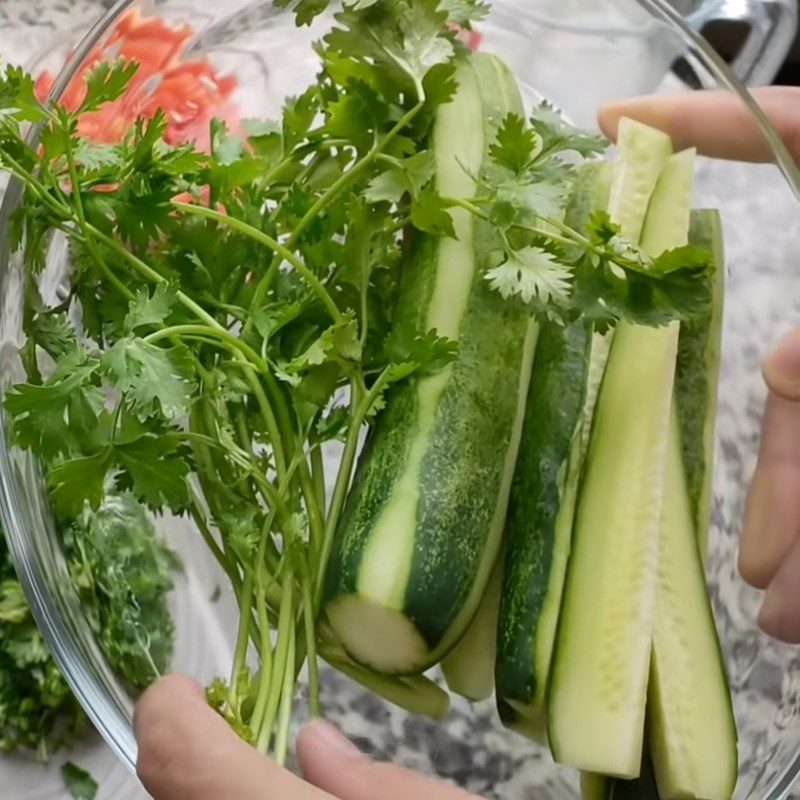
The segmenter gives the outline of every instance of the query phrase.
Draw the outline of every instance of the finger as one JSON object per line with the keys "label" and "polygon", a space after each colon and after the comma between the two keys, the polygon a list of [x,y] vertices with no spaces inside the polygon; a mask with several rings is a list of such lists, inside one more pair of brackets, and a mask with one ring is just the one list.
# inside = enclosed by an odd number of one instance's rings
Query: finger
{"label": "finger", "polygon": [[739,556],[739,569],[746,581],[757,588],[767,588],[793,544],[800,538],[800,404],[771,393],[768,397],[764,416],[758,462],[748,495]]}
{"label": "finger", "polygon": [[136,710],[134,728],[139,748],[137,772],[144,786],[156,800],[219,800],[226,797],[232,800],[334,800],[329,795],[306,784],[261,755],[235,735],[224,721],[207,704],[199,686],[189,679],[181,676],[170,676],[163,679],[143,695]]}
{"label": "finger", "polygon": [[759,623],[765,632],[782,641],[790,643],[800,643],[800,540],[798,540],[781,566],[767,591],[759,619]]}
{"label": "finger", "polygon": [[[672,137],[677,151],[695,146],[701,154],[711,157],[747,161],[773,161],[771,149],[747,108],[734,93],[721,91],[705,92],[687,92],[678,94],[646,96],[609,105],[600,110],[598,119],[602,132],[615,141],[621,117],[629,117],[662,130]],[[766,87],[752,90],[755,100],[762,108],[795,159],[800,161],[800,87]]]}
{"label": "finger", "polygon": [[763,369],[764,378],[771,391],[785,399],[800,402],[800,328],[796,328],[781,338],[776,346],[764,360]]}
{"label": "finger", "polygon": [[306,779],[315,785],[344,800],[425,800],[479,800],[474,796],[445,784],[425,778],[412,772],[390,764],[374,762],[365,756],[333,727],[323,722],[314,722],[303,731],[298,742],[298,758]]}

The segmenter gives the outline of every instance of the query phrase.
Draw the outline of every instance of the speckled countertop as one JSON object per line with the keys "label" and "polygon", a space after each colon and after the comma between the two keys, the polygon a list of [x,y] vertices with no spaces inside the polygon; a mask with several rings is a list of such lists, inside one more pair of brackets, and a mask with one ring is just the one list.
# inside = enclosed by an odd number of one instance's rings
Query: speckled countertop
{"label": "speckled countertop", "polygon": [[[785,329],[800,322],[800,293],[797,289],[800,266],[800,233],[796,203],[773,167],[702,164],[697,203],[723,209],[730,274],[720,418],[720,444],[715,517],[717,552],[709,567],[715,581],[715,612],[725,640],[730,642],[726,655],[737,697],[737,715],[742,734],[751,744],[744,758],[768,785],[771,761],[788,760],[788,752],[800,746],[800,654],[773,645],[753,630],[758,596],[743,587],[731,566],[742,502],[755,451],[763,392],[757,363],[770,341]],[[396,758],[409,766],[452,778],[476,793],[500,800],[548,800],[570,796],[564,789],[575,786],[572,775],[554,771],[548,757],[527,742],[498,728],[491,703],[473,709],[458,700],[444,725],[410,718],[357,690],[339,676],[327,674],[324,683],[324,700],[331,717],[366,749],[380,758]],[[0,57],[23,65],[90,23],[109,0],[0,0]],[[66,796],[53,767],[45,768],[19,757],[0,759],[0,797],[22,800],[47,800]],[[147,796],[98,741],[91,741],[70,757],[89,766],[101,782],[100,800],[136,800]],[[741,786],[740,796],[761,800],[762,795]]]}

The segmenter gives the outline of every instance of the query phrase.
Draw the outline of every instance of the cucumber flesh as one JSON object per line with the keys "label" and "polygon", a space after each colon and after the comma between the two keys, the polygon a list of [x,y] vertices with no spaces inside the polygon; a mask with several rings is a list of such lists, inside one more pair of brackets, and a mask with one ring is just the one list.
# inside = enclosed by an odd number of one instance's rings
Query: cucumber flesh
{"label": "cucumber flesh", "polygon": [[[621,324],[617,326],[598,400],[577,511],[572,553],[559,628],[556,655],[548,701],[548,726],[551,749],[557,761],[587,771],[625,778],[637,777],[641,767],[648,678],[655,614],[660,522],[664,469],[679,331],[677,322],[658,329]],[[652,256],[687,243],[695,154],[688,152],[669,157],[655,187],[642,230],[641,247]]]}
{"label": "cucumber flesh", "polygon": [[664,167],[672,154],[672,143],[670,137],[660,131],[626,118],[620,121],[618,136],[618,150],[614,165],[614,174],[609,201],[609,212],[612,220],[621,226],[623,236],[631,242],[640,242],[650,199]]}
{"label": "cucumber flesh", "polygon": [[676,408],[673,404],[668,444],[659,554],[657,610],[653,644],[649,693],[649,741],[660,792],[663,799],[696,798],[700,800],[731,800],[738,775],[737,736],[728,685],[713,616],[709,602],[683,464],[681,436]]}
{"label": "cucumber flesh", "polygon": [[442,662],[442,669],[448,688],[454,693],[474,702],[482,701],[490,698],[494,690],[494,672],[496,651],[497,627],[502,585],[503,569],[503,553],[498,559],[483,598],[476,614],[462,638]]}

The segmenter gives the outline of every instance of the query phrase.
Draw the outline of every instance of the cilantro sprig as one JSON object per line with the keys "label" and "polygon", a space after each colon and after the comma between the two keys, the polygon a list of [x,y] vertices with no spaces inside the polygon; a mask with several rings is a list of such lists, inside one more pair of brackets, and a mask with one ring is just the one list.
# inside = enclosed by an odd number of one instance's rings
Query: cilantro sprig
{"label": "cilantro sprig", "polygon": [[[437,194],[430,132],[435,110],[454,95],[456,66],[466,53],[456,31],[482,16],[486,8],[473,0],[350,0],[335,14],[336,26],[316,47],[321,67],[315,84],[285,104],[280,121],[248,121],[236,135],[214,121],[209,154],[164,143],[164,115],[139,121],[118,145],[96,144],[77,135],[79,114],[111,102],[124,92],[135,70],[130,63],[104,64],[89,75],[83,108],[72,114],[56,102],[38,103],[30,77],[11,67],[0,80],[0,166],[19,180],[23,195],[13,221],[13,245],[25,255],[25,344],[20,354],[28,378],[8,391],[5,402],[17,443],[41,459],[59,522],[70,530],[121,492],[152,512],[189,516],[231,583],[241,614],[231,675],[209,687],[208,699],[246,740],[284,760],[299,667],[308,663],[311,712],[319,712],[318,656],[395,700],[407,697],[408,684],[354,666],[318,618],[327,560],[352,477],[361,434],[379,412],[390,386],[438,372],[457,356],[457,344],[398,318],[395,301],[409,240],[419,235],[454,236],[451,208],[457,204],[494,228],[502,247],[482,266],[488,284],[533,313],[561,321],[584,314],[601,327],[625,318],[657,324],[683,314],[700,254],[677,253],[651,263],[624,242],[606,217],[595,217],[586,231],[575,231],[557,222],[574,178],[573,161],[602,152],[604,143],[569,126],[546,104],[528,121],[511,116],[502,122],[487,171],[475,176],[476,198],[456,201]],[[43,302],[38,281],[54,240],[67,241],[71,258],[57,303]],[[327,497],[321,446],[339,438],[344,449],[331,496]],[[327,8],[327,0],[289,1],[303,24]],[[36,145],[26,139],[30,122],[39,126]],[[252,648],[258,656],[255,671],[247,658]]]}

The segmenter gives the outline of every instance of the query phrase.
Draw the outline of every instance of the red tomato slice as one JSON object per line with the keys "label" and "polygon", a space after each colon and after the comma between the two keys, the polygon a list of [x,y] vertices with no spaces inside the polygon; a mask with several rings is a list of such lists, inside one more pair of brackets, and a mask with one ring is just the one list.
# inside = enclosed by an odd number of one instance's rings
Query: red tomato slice
{"label": "red tomato slice", "polygon": [[[106,105],[99,111],[84,114],[79,122],[79,134],[103,143],[119,142],[132,127],[138,117],[151,118],[159,108],[165,113],[168,123],[165,138],[171,145],[194,141],[200,149],[209,150],[209,123],[214,116],[224,118],[233,129],[237,126],[238,116],[230,98],[238,85],[234,76],[218,75],[209,59],[182,61],[181,57],[194,32],[190,26],[171,27],[160,17],[143,17],[136,9],[123,15],[105,42],[90,53],[62,96],[61,102],[70,110],[78,108],[86,93],[85,74],[102,61],[122,59],[136,61],[139,67],[124,96]],[[43,100],[51,90],[54,80],[51,73],[42,73],[36,83],[37,96]]]}

